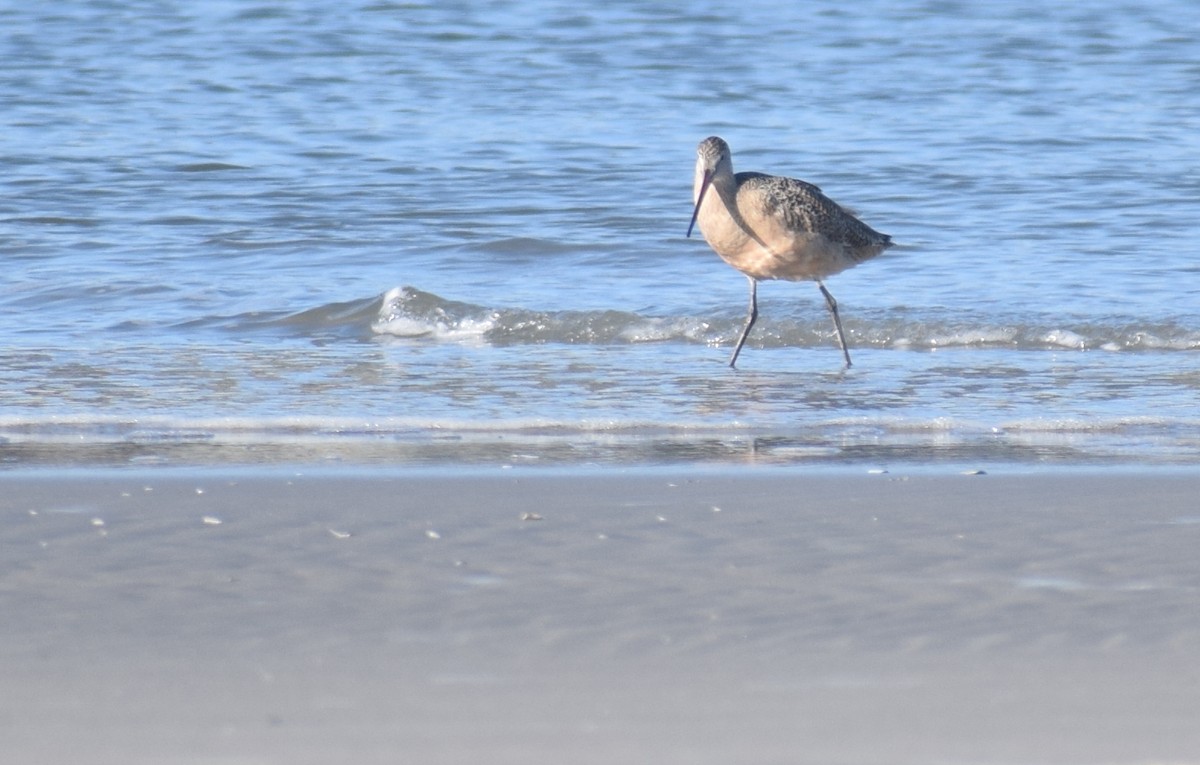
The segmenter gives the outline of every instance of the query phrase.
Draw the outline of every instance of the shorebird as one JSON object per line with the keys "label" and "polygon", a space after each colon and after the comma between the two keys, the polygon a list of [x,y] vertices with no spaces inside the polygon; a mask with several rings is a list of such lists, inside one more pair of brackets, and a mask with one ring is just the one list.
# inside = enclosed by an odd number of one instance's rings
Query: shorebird
{"label": "shorebird", "polygon": [[749,278],[750,290],[749,314],[728,364],[732,368],[757,318],[757,283],[761,280],[815,281],[824,297],[833,320],[847,368],[852,366],[835,300],[821,280],[873,258],[892,245],[890,236],[877,232],[823,194],[817,186],[800,180],[751,172],[734,173],[729,146],[721,137],[712,136],[701,141],[697,149],[693,193],[695,207],[687,234],[688,238],[698,221],[703,237],[720,258]]}

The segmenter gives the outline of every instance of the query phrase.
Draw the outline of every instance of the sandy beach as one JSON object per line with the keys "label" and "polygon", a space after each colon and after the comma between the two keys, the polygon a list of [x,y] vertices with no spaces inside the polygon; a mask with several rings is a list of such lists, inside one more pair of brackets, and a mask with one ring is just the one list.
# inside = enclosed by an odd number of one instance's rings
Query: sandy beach
{"label": "sandy beach", "polygon": [[1200,763],[1200,476],[1158,472],[932,475],[673,470],[301,472],[278,469],[263,472],[169,471],[26,472],[0,477],[0,740],[5,762],[18,763],[899,763]]}

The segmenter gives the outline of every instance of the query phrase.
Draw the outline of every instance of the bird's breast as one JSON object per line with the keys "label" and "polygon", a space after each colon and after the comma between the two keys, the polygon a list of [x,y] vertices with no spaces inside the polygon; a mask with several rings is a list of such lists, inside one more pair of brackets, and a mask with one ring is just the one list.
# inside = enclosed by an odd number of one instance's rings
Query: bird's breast
{"label": "bird's breast", "polygon": [[726,188],[714,188],[703,199],[698,221],[703,235],[710,246],[726,263],[750,277],[761,280],[811,280],[822,279],[852,266],[858,262],[842,245],[816,232],[789,228],[782,217],[747,193]]}

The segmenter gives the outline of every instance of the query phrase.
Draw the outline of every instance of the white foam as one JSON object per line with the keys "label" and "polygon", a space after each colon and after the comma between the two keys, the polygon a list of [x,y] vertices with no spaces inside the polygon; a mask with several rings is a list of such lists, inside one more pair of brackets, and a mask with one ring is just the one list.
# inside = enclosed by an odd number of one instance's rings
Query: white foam
{"label": "white foam", "polygon": [[388,334],[400,337],[420,337],[434,334],[435,328],[430,323],[406,317],[397,317],[389,319],[377,321],[370,327],[375,334]]}
{"label": "white foam", "polygon": [[1131,345],[1141,348],[1156,350],[1191,350],[1200,347],[1200,340],[1193,336],[1166,338],[1147,332],[1139,332],[1134,335]]}
{"label": "white foam", "polygon": [[495,316],[483,320],[469,319],[462,319],[454,322],[428,321],[402,316],[372,323],[371,329],[374,333],[406,338],[431,337],[438,340],[451,341],[477,340],[485,337],[496,325]]}
{"label": "white foam", "polygon": [[623,329],[618,334],[618,338],[631,343],[658,342],[681,338],[696,341],[707,342],[711,326],[706,322],[683,318],[673,319],[650,318]]}
{"label": "white foam", "polygon": [[1088,340],[1083,336],[1070,330],[1056,329],[1045,334],[1042,339],[1045,343],[1066,348],[1079,349],[1084,349],[1088,347]]}
{"label": "white foam", "polygon": [[373,333],[406,338],[431,337],[438,340],[457,341],[481,339],[496,326],[498,315],[494,312],[482,319],[466,317],[456,319],[448,315],[444,309],[438,307],[433,310],[434,317],[414,316],[405,310],[405,304],[412,299],[412,291],[404,287],[394,287],[387,291],[383,296],[378,318],[370,325]]}
{"label": "white foam", "polygon": [[[927,342],[932,347],[953,347],[979,345],[1008,344],[1016,341],[1016,330],[1005,327],[983,327],[976,329],[961,330],[943,334],[931,335]],[[909,343],[913,342],[906,338],[900,342]]]}

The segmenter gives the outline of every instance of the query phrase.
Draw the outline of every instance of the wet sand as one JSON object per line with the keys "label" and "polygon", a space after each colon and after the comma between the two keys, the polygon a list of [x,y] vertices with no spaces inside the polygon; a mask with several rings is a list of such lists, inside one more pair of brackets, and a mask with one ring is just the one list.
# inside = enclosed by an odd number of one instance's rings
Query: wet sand
{"label": "wet sand", "polygon": [[304,475],[277,469],[269,472],[161,471],[9,474],[0,478],[0,746],[8,763],[86,763],[1200,763],[1200,476],[1155,472],[998,475],[807,474],[784,471],[608,471],[332,472]]}

